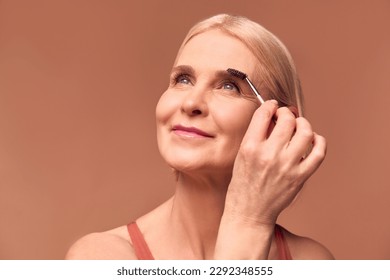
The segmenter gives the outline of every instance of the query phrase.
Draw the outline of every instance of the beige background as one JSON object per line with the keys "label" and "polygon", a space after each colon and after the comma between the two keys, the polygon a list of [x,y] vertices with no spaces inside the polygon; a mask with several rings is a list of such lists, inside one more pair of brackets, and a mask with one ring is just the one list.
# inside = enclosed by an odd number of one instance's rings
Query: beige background
{"label": "beige background", "polygon": [[316,130],[329,140],[328,156],[322,167],[308,183],[299,199],[279,218],[281,223],[296,233],[313,237],[328,246],[338,259],[390,259],[389,119],[390,87],[390,0],[360,1],[144,1],[41,1],[0,0],[0,259],[61,259],[72,242],[86,233],[104,230],[124,224],[155,207],[171,194],[173,178],[158,154],[155,137],[154,109],[160,95],[168,85],[168,75],[178,48],[189,27],[200,19],[223,12],[245,15],[267,27],[286,43],[296,60],[306,96],[307,115]]}

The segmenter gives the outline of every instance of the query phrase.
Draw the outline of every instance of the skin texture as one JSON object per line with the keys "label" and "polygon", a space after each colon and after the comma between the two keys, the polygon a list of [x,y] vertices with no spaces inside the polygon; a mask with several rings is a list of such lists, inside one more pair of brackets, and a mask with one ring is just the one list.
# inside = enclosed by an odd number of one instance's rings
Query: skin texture
{"label": "skin texture", "polygon": [[[325,139],[314,133],[308,121],[303,118],[296,118],[288,108],[278,108],[275,102],[267,101],[260,107],[243,81],[227,75],[226,68],[235,68],[253,77],[257,60],[241,41],[217,30],[210,30],[196,36],[190,40],[179,55],[173,68],[168,88],[161,97],[156,109],[158,145],[162,156],[169,165],[177,171],[176,191],[174,196],[156,209],[136,220],[155,259],[277,259],[277,253],[273,236],[273,230],[278,216],[287,207],[300,191],[305,181],[314,173],[324,158],[326,150]],[[123,226],[106,232],[87,235],[74,244],[67,254],[67,259],[136,259],[126,228]],[[284,230],[293,259],[333,259],[331,253],[320,244],[308,238],[300,237]],[[303,159],[311,145],[312,151]],[[277,118],[276,126],[272,120],[273,116]],[[192,128],[202,130],[195,133]]]}

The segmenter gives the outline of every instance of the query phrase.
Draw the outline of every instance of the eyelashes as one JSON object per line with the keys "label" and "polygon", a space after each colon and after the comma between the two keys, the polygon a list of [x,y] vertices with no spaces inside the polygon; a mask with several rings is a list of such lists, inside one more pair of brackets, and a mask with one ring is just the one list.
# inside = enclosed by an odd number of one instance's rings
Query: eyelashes
{"label": "eyelashes", "polygon": [[179,72],[177,73],[173,73],[173,75],[171,75],[171,85],[184,84],[191,84],[193,83],[193,79],[192,81],[190,74],[186,73]]}
{"label": "eyelashes", "polygon": [[[238,83],[227,75],[229,77],[222,77],[220,78],[218,77],[212,82],[215,89],[222,90],[228,92],[234,92],[237,94],[241,94],[241,89]],[[191,86],[195,85],[196,81],[192,74],[184,72],[177,72],[171,74],[170,83],[171,87],[180,87]]]}
{"label": "eyelashes", "polygon": [[230,90],[234,90],[238,92],[239,93],[241,93],[241,89],[240,88],[236,82],[232,80],[224,80],[223,82],[222,80],[222,85],[223,89]]}

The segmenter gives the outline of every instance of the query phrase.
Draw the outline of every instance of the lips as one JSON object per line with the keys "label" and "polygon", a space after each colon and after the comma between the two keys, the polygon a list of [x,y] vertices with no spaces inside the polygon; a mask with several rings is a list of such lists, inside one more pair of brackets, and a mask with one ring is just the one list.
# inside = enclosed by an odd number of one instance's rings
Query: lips
{"label": "lips", "polygon": [[172,131],[173,131],[177,134],[190,137],[209,137],[209,138],[213,137],[213,136],[195,127],[188,127],[180,125],[175,125],[174,127],[173,125]]}

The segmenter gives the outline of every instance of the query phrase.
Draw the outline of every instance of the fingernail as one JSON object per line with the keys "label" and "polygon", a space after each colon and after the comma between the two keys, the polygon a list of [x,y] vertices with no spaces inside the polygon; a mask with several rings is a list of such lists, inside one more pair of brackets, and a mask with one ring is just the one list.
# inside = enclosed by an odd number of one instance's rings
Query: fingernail
{"label": "fingernail", "polygon": [[273,99],[274,100],[271,100],[269,101],[276,105],[278,105],[278,101]]}

